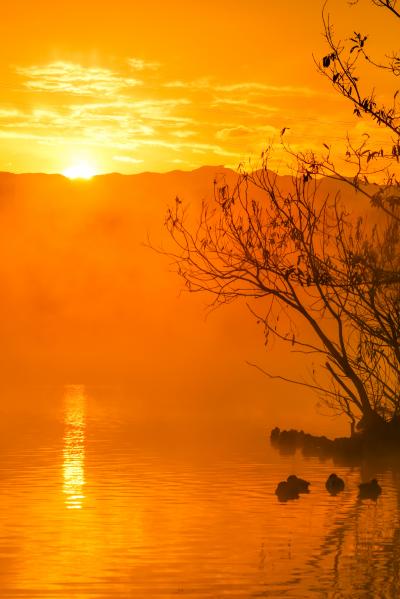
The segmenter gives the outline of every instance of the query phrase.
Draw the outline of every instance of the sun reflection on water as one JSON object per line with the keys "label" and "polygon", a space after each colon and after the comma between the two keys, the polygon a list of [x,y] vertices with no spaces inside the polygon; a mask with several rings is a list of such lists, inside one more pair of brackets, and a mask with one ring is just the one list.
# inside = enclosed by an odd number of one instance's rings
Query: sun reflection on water
{"label": "sun reflection on water", "polygon": [[63,476],[64,482],[63,487],[63,491],[65,495],[65,504],[68,509],[81,509],[85,496],[83,493],[83,487],[85,483],[85,474],[84,470],[85,452],[86,400],[84,386],[76,385],[67,386],[65,397],[64,423],[65,425],[63,455]]}

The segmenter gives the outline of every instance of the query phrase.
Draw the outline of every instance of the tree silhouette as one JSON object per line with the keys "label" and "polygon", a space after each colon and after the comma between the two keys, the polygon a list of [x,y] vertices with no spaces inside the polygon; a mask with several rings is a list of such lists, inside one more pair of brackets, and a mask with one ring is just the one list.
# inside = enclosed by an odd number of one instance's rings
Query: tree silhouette
{"label": "tree silhouette", "polygon": [[[338,92],[353,103],[356,118],[369,117],[391,132],[394,139],[390,153],[383,148],[369,147],[366,141],[356,148],[349,142],[346,159],[356,171],[350,179],[336,168],[326,143],[327,154],[319,157],[312,153],[294,154],[287,145],[286,149],[296,160],[297,170],[289,183],[268,169],[269,151],[263,153],[261,168],[251,173],[240,171],[236,183],[231,187],[223,181],[215,181],[214,202],[202,205],[197,225],[192,225],[179,198],[167,214],[166,225],[174,243],[169,255],[173,256],[177,271],[191,291],[204,291],[213,296],[212,304],[219,305],[245,297],[257,319],[264,324],[266,342],[275,337],[295,350],[309,354],[315,364],[313,378],[308,382],[293,380],[285,374],[276,377],[315,389],[330,410],[347,415],[353,431],[356,424],[366,434],[400,436],[400,248],[400,204],[395,170],[400,157],[400,117],[397,112],[397,94],[390,107],[378,106],[373,92],[366,96],[361,92],[357,75],[357,63],[363,58],[374,68],[387,68],[396,78],[400,71],[397,55],[390,55],[387,64],[376,63],[366,53],[367,37],[357,33],[350,39],[350,48],[334,40],[329,18],[324,17],[325,36],[329,52],[317,66]],[[368,198],[371,205],[368,218],[348,206],[339,191],[348,184],[360,199]],[[380,186],[369,184],[370,165],[384,160],[385,181]],[[398,19],[395,2],[373,1]],[[341,181],[335,194],[328,193],[326,181],[322,176]]]}
{"label": "tree silhouette", "polygon": [[[319,174],[345,182],[358,190],[363,196],[367,197],[372,205],[380,208],[397,221],[400,218],[398,208],[400,202],[398,190],[400,183],[400,119],[399,92],[397,79],[400,75],[400,53],[390,51],[381,58],[375,58],[368,51],[369,36],[356,31],[345,41],[336,40],[330,16],[323,13],[324,36],[327,44],[328,52],[316,65],[321,74],[329,79],[334,89],[351,104],[353,115],[359,119],[365,118],[378,125],[381,135],[386,133],[386,143],[377,144],[374,137],[365,134],[359,144],[348,138],[345,159],[352,173],[350,177],[337,168],[331,156],[330,146],[326,144],[327,154],[320,156],[310,152],[297,155],[303,165],[304,172],[313,175]],[[397,8],[397,0],[371,0],[372,4],[383,9],[382,15],[388,19],[388,28],[393,22],[400,32],[400,12]],[[385,103],[375,89],[375,76],[378,71],[383,71],[393,79],[393,92]],[[366,185],[375,174],[380,174],[379,188]],[[366,78],[365,68],[369,71],[369,83],[365,84]],[[352,0],[349,4],[358,4],[359,0]],[[363,76],[359,73],[363,69]]]}

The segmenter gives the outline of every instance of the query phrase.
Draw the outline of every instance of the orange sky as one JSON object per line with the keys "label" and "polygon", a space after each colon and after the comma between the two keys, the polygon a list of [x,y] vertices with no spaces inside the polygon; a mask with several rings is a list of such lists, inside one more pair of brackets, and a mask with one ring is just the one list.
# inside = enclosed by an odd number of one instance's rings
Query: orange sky
{"label": "orange sky", "polygon": [[[323,55],[321,2],[291,0],[281,3],[264,0],[204,0],[200,2],[148,0],[140,3],[134,0],[94,1],[4,0],[0,25],[2,48],[0,55],[0,169],[16,172],[62,172],[81,161],[89,163],[96,172],[168,171],[174,169],[191,169],[204,164],[222,164],[235,168],[242,160],[255,159],[266,145],[278,139],[281,127],[290,127],[290,139],[295,147],[320,147],[323,141],[339,142],[349,129],[353,135],[362,133],[367,125],[353,120],[351,107],[334,93],[328,82],[317,73],[311,55]],[[366,0],[351,8],[346,0],[329,0],[328,9],[342,37],[356,28],[370,34],[379,53],[398,48],[394,21]]]}

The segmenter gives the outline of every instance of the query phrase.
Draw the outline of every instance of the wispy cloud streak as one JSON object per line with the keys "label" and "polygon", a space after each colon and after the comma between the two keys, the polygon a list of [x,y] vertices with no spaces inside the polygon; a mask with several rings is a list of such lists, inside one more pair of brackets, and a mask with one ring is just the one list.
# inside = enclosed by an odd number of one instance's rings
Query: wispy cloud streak
{"label": "wispy cloud streak", "polygon": [[35,65],[26,67],[17,67],[17,73],[27,79],[23,84],[31,90],[39,92],[46,92],[61,93],[81,95],[96,95],[100,94],[111,95],[119,92],[124,89],[134,87],[142,84],[142,81],[134,78],[120,76],[109,69],[98,67],[85,67],[79,64],[59,61],[42,66]]}
{"label": "wispy cloud streak", "polygon": [[138,71],[142,71],[149,70],[154,71],[158,70],[161,66],[161,63],[157,62],[154,62],[146,61],[140,58],[129,58],[127,61],[130,67],[135,70]]}
{"label": "wispy cloud streak", "polygon": [[[116,163],[127,169],[137,167],[160,169],[160,165],[178,164],[190,166],[213,163],[235,166],[241,161],[258,154],[270,142],[279,141],[279,131],[284,127],[297,128],[302,136],[308,134],[306,123],[315,118],[311,110],[307,115],[307,106],[319,92],[309,88],[275,84],[263,81],[238,81],[219,83],[208,77],[191,80],[167,78],[161,63],[137,57],[125,58],[119,68],[106,68],[102,66],[89,66],[67,61],[57,61],[42,65],[19,66],[15,69],[21,80],[23,102],[14,106],[0,106],[1,140],[31,140],[41,146],[53,146],[56,153],[64,144],[73,155],[73,147],[87,147],[90,152],[103,153],[111,167]],[[298,120],[298,107],[302,101],[304,108],[301,124]],[[328,128],[321,120],[315,124],[324,129]],[[26,101],[29,93],[32,109]]]}

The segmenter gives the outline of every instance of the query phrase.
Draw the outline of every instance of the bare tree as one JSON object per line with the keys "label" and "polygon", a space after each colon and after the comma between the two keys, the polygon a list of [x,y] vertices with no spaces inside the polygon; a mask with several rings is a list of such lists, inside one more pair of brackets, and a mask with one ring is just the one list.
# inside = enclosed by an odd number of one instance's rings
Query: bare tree
{"label": "bare tree", "polygon": [[[303,171],[306,176],[322,175],[345,182],[358,190],[360,194],[369,200],[372,206],[379,207],[397,221],[400,217],[398,208],[400,203],[400,114],[398,80],[400,73],[400,54],[395,51],[389,51],[382,57],[373,57],[368,50],[369,36],[361,32],[355,31],[345,40],[336,39],[330,15],[323,10],[324,37],[326,41],[328,52],[320,61],[315,61],[319,72],[330,81],[335,91],[348,101],[356,118],[369,120],[377,125],[386,138],[386,143],[377,144],[375,138],[366,134],[358,141],[348,138],[345,159],[348,167],[346,174],[334,164],[330,144],[325,144],[327,151],[323,156],[308,152],[297,156],[303,164]],[[387,27],[395,27],[400,32],[400,12],[397,6],[397,0],[369,0],[377,7],[383,9],[381,16],[387,19]],[[374,83],[378,72],[384,72],[393,82],[393,90],[385,102],[377,92]],[[373,176],[379,175],[379,187],[368,184]],[[358,4],[360,0],[351,0],[349,4]],[[369,85],[365,71],[366,67],[369,72]]]}
{"label": "bare tree", "polygon": [[[295,155],[298,169],[289,185],[268,169],[268,152],[262,154],[262,168],[252,173],[240,172],[233,188],[216,180],[214,202],[202,205],[197,226],[192,226],[179,199],[167,215],[166,224],[174,244],[171,252],[178,272],[190,291],[205,291],[213,296],[213,303],[217,305],[245,298],[255,316],[264,323],[266,341],[275,337],[297,350],[311,355],[324,373],[305,383],[292,380],[285,375],[277,377],[304,385],[316,390],[326,405],[336,413],[345,413],[353,428],[357,421],[364,433],[381,434],[391,428],[397,435],[400,411],[400,207],[394,187],[399,185],[391,175],[381,187],[367,185],[364,165],[378,158],[398,161],[400,153],[393,149],[390,157],[382,151],[358,147],[348,159],[356,164],[356,174],[351,180],[338,172],[329,155],[318,159],[312,154]],[[365,51],[365,38],[356,33],[347,58],[343,46],[334,42],[329,20],[325,20],[325,33],[330,52],[323,58],[320,68],[342,95],[353,102],[357,111],[371,116],[398,136],[400,132],[396,108],[377,107],[371,95],[366,103],[361,93],[355,73],[357,62]],[[351,212],[337,192],[334,196],[327,194],[321,174],[343,181],[372,202],[374,215],[370,220]],[[395,2],[373,2],[384,7],[397,17]],[[388,66],[396,76],[396,59],[392,55]]]}

